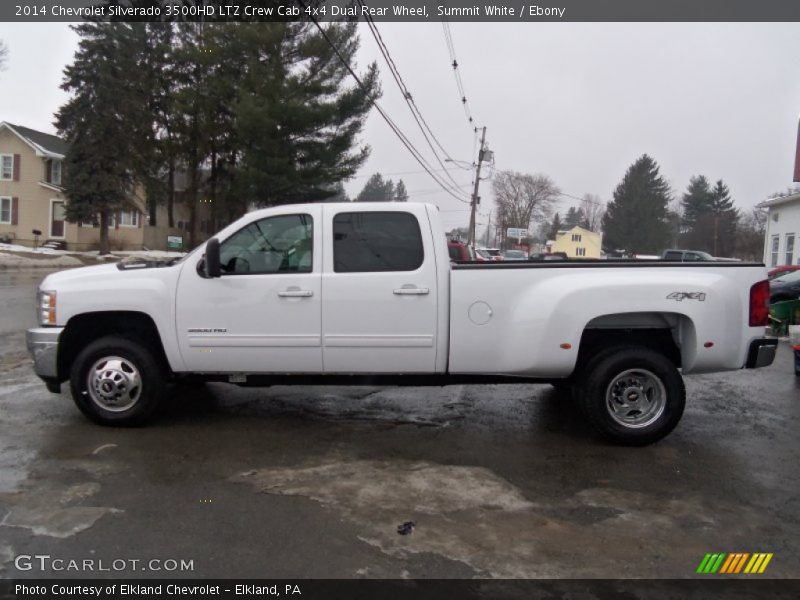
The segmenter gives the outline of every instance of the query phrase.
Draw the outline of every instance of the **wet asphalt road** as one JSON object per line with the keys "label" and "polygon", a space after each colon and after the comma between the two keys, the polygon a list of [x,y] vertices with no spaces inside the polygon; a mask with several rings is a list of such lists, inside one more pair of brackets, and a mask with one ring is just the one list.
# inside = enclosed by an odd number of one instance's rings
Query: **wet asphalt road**
{"label": "wet asphalt road", "polygon": [[[24,348],[24,328],[34,325],[33,292],[42,273],[0,272],[0,577],[87,576],[159,577],[164,571],[144,571],[130,560],[171,559],[193,561],[193,570],[168,574],[185,577],[351,578],[504,577],[691,577],[706,552],[773,552],[766,576],[800,578],[800,390],[785,342],[771,368],[687,378],[688,406],[681,424],[666,440],[647,448],[617,448],[598,441],[572,410],[569,402],[548,386],[455,386],[444,388],[361,388],[285,387],[246,389],[220,384],[176,391],[160,419],[151,427],[127,430],[98,427],[83,419],[66,394],[52,395],[34,376]],[[19,571],[12,560],[20,554],[45,554],[61,559],[128,560],[120,572]],[[412,535],[399,536],[395,528],[406,520],[417,523]]]}

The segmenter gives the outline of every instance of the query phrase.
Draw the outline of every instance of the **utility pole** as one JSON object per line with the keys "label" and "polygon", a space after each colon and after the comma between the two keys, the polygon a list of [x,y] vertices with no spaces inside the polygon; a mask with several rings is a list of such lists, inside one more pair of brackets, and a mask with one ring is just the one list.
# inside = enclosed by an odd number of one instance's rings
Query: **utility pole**
{"label": "utility pole", "polygon": [[486,232],[485,241],[485,247],[489,247],[490,245],[490,234],[492,223],[492,216],[490,211],[488,220],[489,219]]}
{"label": "utility pole", "polygon": [[473,193],[471,201],[471,213],[469,227],[469,234],[468,245],[473,246],[475,245],[476,237],[475,233],[476,223],[476,213],[478,201],[478,191],[479,187],[481,166],[484,156],[485,148],[484,148],[486,132],[486,127],[484,126],[482,130],[482,135],[477,164]]}
{"label": "utility pole", "polygon": [[717,248],[718,232],[718,220],[719,216],[715,214],[714,219],[714,240],[713,246],[714,252],[714,256],[716,256],[718,252]]}

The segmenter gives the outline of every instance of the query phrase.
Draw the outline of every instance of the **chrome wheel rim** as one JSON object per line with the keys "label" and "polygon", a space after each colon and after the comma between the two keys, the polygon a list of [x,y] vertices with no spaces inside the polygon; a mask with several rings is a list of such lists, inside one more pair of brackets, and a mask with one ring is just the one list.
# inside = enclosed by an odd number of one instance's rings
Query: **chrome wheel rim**
{"label": "chrome wheel rim", "polygon": [[607,388],[606,397],[606,407],[611,418],[617,423],[628,428],[640,428],[648,426],[660,418],[665,409],[667,396],[665,387],[660,378],[650,371],[643,369],[629,369],[619,374],[611,380]]}
{"label": "chrome wheel rim", "polygon": [[87,378],[87,391],[92,401],[102,409],[112,412],[121,412],[130,409],[139,401],[142,391],[142,381],[140,373],[133,363],[126,359],[116,356],[109,356],[96,361],[89,371]]}

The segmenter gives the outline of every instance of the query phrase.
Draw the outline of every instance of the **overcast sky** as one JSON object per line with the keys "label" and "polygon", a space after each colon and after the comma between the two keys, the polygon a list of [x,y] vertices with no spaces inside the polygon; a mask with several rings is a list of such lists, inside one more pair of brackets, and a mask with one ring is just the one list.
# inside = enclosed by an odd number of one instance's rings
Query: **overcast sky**
{"label": "overcast sky", "polygon": [[[694,173],[726,181],[739,207],[748,207],[791,184],[800,100],[800,24],[712,24],[450,23],[464,86],[477,126],[487,125],[487,143],[495,153],[497,168],[548,174],[565,193],[576,196],[591,192],[608,201],[626,169],[643,152],[654,157],[677,194],[683,191]],[[52,114],[66,98],[59,88],[63,68],[71,59],[78,41],[66,24],[5,24],[0,24],[0,37],[10,49],[8,68],[0,74],[0,119],[53,133]],[[460,103],[441,24],[380,23],[379,28],[399,70],[431,128],[452,157],[469,162],[474,158],[474,138]],[[468,206],[440,191],[374,110],[362,138],[372,147],[372,155],[358,177],[345,185],[354,196],[371,173],[378,171],[396,180],[402,177],[412,198],[438,204],[449,228],[467,224]],[[383,75],[383,108],[438,168],[383,61],[367,28],[362,29],[361,67],[377,59]],[[490,181],[481,182],[483,224],[491,208]],[[455,168],[452,173],[468,197],[472,175]],[[564,197],[559,207],[564,211],[575,201]]]}

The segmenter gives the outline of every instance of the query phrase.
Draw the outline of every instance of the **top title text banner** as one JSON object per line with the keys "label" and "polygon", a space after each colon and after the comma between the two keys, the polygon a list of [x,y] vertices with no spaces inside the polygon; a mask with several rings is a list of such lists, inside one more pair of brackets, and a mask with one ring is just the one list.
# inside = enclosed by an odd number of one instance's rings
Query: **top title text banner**
{"label": "top title text banner", "polygon": [[0,20],[6,22],[148,21],[202,21],[257,22],[284,21],[343,21],[371,19],[384,22],[436,22],[441,20],[483,22],[759,22],[800,21],[800,2],[783,0],[697,0],[690,2],[679,0],[529,0],[476,3],[439,0],[199,0],[4,0],[0,5]]}

